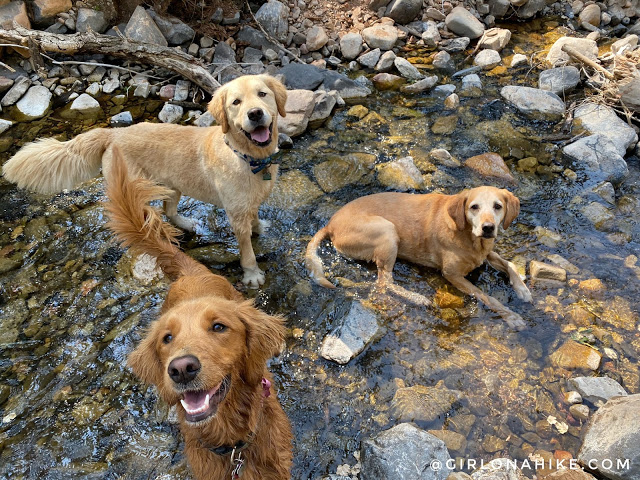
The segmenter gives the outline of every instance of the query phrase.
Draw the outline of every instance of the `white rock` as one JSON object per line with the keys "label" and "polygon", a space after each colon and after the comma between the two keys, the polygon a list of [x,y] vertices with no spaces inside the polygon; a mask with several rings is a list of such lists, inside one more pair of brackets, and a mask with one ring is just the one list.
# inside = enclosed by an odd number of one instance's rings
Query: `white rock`
{"label": "white rock", "polygon": [[340,39],[340,47],[342,55],[345,60],[353,60],[359,55],[362,50],[363,42],[362,36],[358,33],[348,33]]}
{"label": "white rock", "polygon": [[398,32],[395,26],[378,24],[371,27],[365,28],[362,32],[362,37],[369,47],[373,49],[379,48],[382,50],[391,50],[398,38]]}
{"label": "white rock", "polygon": [[564,115],[565,109],[565,105],[561,98],[551,92],[534,88],[517,86],[506,86],[501,89],[501,95],[523,113],[530,116],[548,120],[558,120]]}
{"label": "white rock", "polygon": [[574,113],[574,120],[579,122],[582,127],[592,134],[598,134],[603,135],[610,139],[616,147],[619,155],[624,156],[628,148],[634,145],[638,140],[638,136],[634,129],[618,116],[613,109],[607,106],[594,103],[586,103],[578,107]]}
{"label": "white rock", "polygon": [[161,122],[166,123],[170,123],[174,124],[180,121],[184,113],[183,107],[176,105],[165,103],[161,111],[158,116]]}
{"label": "white rock", "polygon": [[512,59],[511,66],[511,67],[515,67],[522,64],[528,64],[528,58],[526,55],[520,54],[515,54]]}
{"label": "white rock", "polygon": [[8,120],[0,119],[0,134],[1,134],[8,130],[13,124],[13,122]]}
{"label": "white rock", "polygon": [[18,111],[27,119],[35,119],[43,117],[49,110],[51,104],[52,94],[45,86],[32,86],[20,100],[16,104]]}
{"label": "white rock", "polygon": [[489,69],[500,64],[502,60],[498,51],[490,49],[484,49],[479,52],[474,59],[474,65],[480,66],[486,69]]}
{"label": "white rock", "polygon": [[456,6],[447,16],[445,22],[448,29],[460,36],[466,37],[473,39],[481,37],[485,29],[483,24],[463,6]]}
{"label": "white rock", "polygon": [[419,80],[425,78],[416,67],[412,65],[409,61],[404,58],[400,57],[396,57],[394,61],[395,66],[402,76],[410,80]]}
{"label": "white rock", "polygon": [[568,63],[572,61],[569,55],[562,50],[562,47],[566,45],[576,50],[592,60],[597,60],[598,52],[597,43],[593,40],[583,38],[569,37],[562,37],[554,43],[545,59],[553,66],[560,66]]}
{"label": "white rock", "polygon": [[74,100],[71,105],[70,110],[76,111],[83,114],[88,115],[92,115],[98,113],[102,111],[101,107],[98,101],[90,95],[86,93],[83,93]]}

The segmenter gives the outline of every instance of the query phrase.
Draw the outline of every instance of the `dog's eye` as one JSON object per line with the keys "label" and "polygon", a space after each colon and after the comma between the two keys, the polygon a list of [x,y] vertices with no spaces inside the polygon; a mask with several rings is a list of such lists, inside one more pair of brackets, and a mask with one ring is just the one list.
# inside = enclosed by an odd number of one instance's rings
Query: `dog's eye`
{"label": "dog's eye", "polygon": [[470,206],[470,209],[475,211],[480,209],[478,204],[474,204]]}
{"label": "dog's eye", "polygon": [[261,90],[258,94],[259,97],[266,97],[267,95],[267,93],[262,91]]}
{"label": "dog's eye", "polygon": [[167,333],[163,338],[163,343],[168,344],[172,341],[173,337],[170,333]]}
{"label": "dog's eye", "polygon": [[494,204],[494,209],[496,210],[500,210],[502,209],[502,205],[498,203]]}
{"label": "dog's eye", "polygon": [[236,99],[233,101],[233,105],[237,105],[236,106],[240,104],[241,102],[241,100],[240,99]]}
{"label": "dog's eye", "polygon": [[219,323],[216,323],[211,327],[212,331],[219,333],[222,332],[228,328],[223,324]]}

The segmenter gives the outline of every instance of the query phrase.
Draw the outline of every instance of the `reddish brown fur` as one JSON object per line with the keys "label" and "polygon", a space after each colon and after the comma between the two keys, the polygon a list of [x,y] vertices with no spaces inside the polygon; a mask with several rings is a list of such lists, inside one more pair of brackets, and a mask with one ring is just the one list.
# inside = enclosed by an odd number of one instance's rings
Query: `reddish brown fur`
{"label": "reddish brown fur", "polygon": [[[179,250],[176,244],[176,230],[161,219],[157,210],[148,206],[148,202],[169,195],[170,191],[144,179],[128,180],[126,167],[118,151],[114,148],[114,161],[108,181],[107,193],[111,201],[105,205],[110,217],[109,225],[121,242],[134,250],[156,256],[162,269],[176,280],[172,284],[162,309],[162,315],[151,327],[128,361],[134,372],[143,382],[155,385],[161,397],[169,404],[176,405],[187,458],[196,478],[216,480],[231,478],[230,455],[220,456],[206,448],[234,444],[247,440],[253,431],[255,436],[249,447],[241,452],[246,462],[241,480],[289,480],[292,453],[290,424],[272,389],[270,396],[264,398],[261,383],[262,378],[272,379],[266,368],[267,360],[278,353],[284,340],[284,329],[281,318],[272,316],[260,311],[242,297],[225,278],[211,273],[207,268]],[[211,389],[230,375],[231,386],[215,415],[200,425],[188,423],[175,386],[168,374],[168,365],[172,359],[186,355],[196,355],[202,366],[197,378],[203,389]],[[227,328],[222,332],[212,331],[212,323],[222,323]],[[169,344],[163,341],[168,333],[173,336]]]}

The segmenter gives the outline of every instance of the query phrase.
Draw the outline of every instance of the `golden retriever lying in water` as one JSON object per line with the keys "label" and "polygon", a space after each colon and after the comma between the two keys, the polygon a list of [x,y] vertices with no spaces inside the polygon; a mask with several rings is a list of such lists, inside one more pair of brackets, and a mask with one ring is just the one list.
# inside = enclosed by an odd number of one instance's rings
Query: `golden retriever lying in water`
{"label": "golden retriever lying in water", "polygon": [[286,88],[274,78],[267,75],[238,77],[217,90],[209,105],[209,110],[221,125],[208,128],[151,123],[142,123],[123,128],[96,128],[63,143],[51,137],[27,144],[3,165],[3,176],[19,186],[43,193],[55,193],[70,188],[97,175],[101,167],[106,178],[112,161],[114,147],[118,146],[132,174],[150,179],[171,189],[164,202],[165,212],[174,224],[184,229],[193,230],[197,222],[178,215],[177,206],[182,194],[224,208],[239,245],[244,284],[256,287],[264,283],[264,274],[258,267],[251,242],[252,233],[261,233],[268,224],[258,220],[258,208],[273,189],[279,166],[269,163],[269,158],[277,151],[278,139],[277,115],[285,116]]}
{"label": "golden retriever lying in water", "polygon": [[185,440],[185,451],[194,476],[200,480],[238,478],[242,480],[288,480],[292,457],[290,424],[271,387],[271,377],[266,367],[267,360],[279,352],[285,336],[281,319],[260,311],[242,297],[225,278],[213,274],[203,265],[179,250],[175,245],[176,229],[163,221],[156,210],[148,206],[149,201],[166,198],[172,191],[144,179],[128,180],[126,167],[115,146],[112,153],[112,165],[109,173],[107,193],[110,199],[106,206],[110,218],[109,227],[123,244],[138,252],[143,252],[156,256],[160,267],[175,279],[163,304],[160,318],[153,323],[141,343],[129,357],[129,365],[142,381],[156,386],[159,394],[169,405],[177,405],[180,428]]}
{"label": "golden retriever lying in water", "polygon": [[495,268],[507,274],[519,298],[531,302],[532,296],[512,263],[501,258],[493,249],[500,223],[506,229],[518,215],[520,208],[519,200],[507,190],[490,187],[479,187],[455,195],[431,194],[381,193],[359,198],[347,204],[334,214],[327,225],[315,234],[307,247],[306,264],[314,280],[325,287],[333,288],[332,284],[324,277],[322,263],[316,252],[321,241],[328,236],[338,251],[348,257],[375,262],[378,269],[378,284],[414,301],[420,301],[423,297],[393,284],[392,269],[398,258],[441,270],[447,280],[464,293],[474,296],[500,315],[515,329],[525,325],[521,317],[473,285],[464,277],[486,260]]}

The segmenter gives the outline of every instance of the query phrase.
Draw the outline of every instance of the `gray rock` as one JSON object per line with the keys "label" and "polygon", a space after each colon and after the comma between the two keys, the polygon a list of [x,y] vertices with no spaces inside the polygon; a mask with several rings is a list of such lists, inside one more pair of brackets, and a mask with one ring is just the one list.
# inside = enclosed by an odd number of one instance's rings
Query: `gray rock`
{"label": "gray rock", "polygon": [[57,22],[55,22],[56,17],[59,13],[68,12],[73,6],[71,0],[50,1],[42,0],[38,0],[31,2],[33,17],[33,21],[36,25],[45,26],[49,26],[55,23],[60,26],[61,24]]}
{"label": "gray rock", "polygon": [[293,89],[315,90],[324,81],[325,75],[325,71],[313,65],[296,63],[292,63],[285,66],[279,70],[279,73],[284,76],[284,83],[288,88]]}
{"label": "gray rock", "polygon": [[410,80],[419,80],[425,78],[416,67],[412,65],[409,61],[402,57],[396,57],[394,61],[395,66],[402,76]]}
{"label": "gray rock", "polygon": [[212,126],[215,122],[215,120],[212,114],[208,111],[206,112],[205,112],[201,115],[194,121],[194,125],[200,127],[207,127]]}
{"label": "gray rock", "polygon": [[373,11],[377,11],[383,7],[385,7],[389,4],[390,0],[371,0],[371,1],[368,5],[371,10]]}
{"label": "gray rock", "polygon": [[14,80],[13,86],[9,90],[4,96],[0,102],[1,107],[6,107],[15,104],[27,91],[31,85],[32,81],[27,76],[21,76]]}
{"label": "gray rock", "polygon": [[435,47],[441,41],[441,37],[436,23],[432,21],[428,21],[426,24],[426,29],[422,32],[421,37],[427,46]]}
{"label": "gray rock", "polygon": [[327,34],[323,27],[319,26],[314,26],[307,31],[306,40],[306,46],[310,52],[317,51],[321,49],[325,46],[329,39]]}
{"label": "gray rock", "polygon": [[223,42],[219,42],[215,49],[215,52],[213,60],[217,67],[236,63],[236,59],[235,52],[227,43]]}
{"label": "gray rock", "polygon": [[243,56],[242,61],[245,63],[261,63],[263,57],[263,53],[261,50],[250,47],[246,47]]}
{"label": "gray rock", "polygon": [[514,67],[521,65],[530,63],[529,62],[528,58],[526,55],[520,54],[515,54],[512,59],[511,65],[509,66]]}
{"label": "gray rock", "polygon": [[167,41],[169,45],[179,45],[194,39],[195,35],[195,31],[188,25],[175,17],[163,17],[155,12],[154,10],[150,9],[148,13],[154,21],[160,31]]}
{"label": "gray rock", "polygon": [[457,6],[447,16],[445,22],[448,29],[460,36],[466,37],[473,39],[481,37],[485,29],[484,25],[463,6]]}
{"label": "gray rock", "polygon": [[392,0],[387,6],[385,13],[385,16],[393,19],[397,24],[407,24],[416,18],[422,7],[422,0]]}
{"label": "gray rock", "polygon": [[94,97],[99,94],[102,90],[102,86],[99,82],[94,82],[89,85],[85,91],[85,93],[86,93]]}
{"label": "gray rock", "polygon": [[492,68],[500,64],[502,60],[500,54],[496,50],[488,49],[484,49],[477,53],[474,59],[474,65],[476,65],[486,69]]}
{"label": "gray rock", "polygon": [[8,120],[0,119],[0,134],[1,134],[8,130],[12,126],[14,122]]}
{"label": "gray rock", "polygon": [[324,339],[322,344],[320,353],[323,358],[336,362],[340,364],[345,364],[360,353],[378,332],[379,328],[377,317],[372,311],[366,308],[359,302],[353,302],[348,307],[348,311],[342,313],[342,317],[339,321],[340,325],[327,335]]}
{"label": "gray rock", "polygon": [[[236,41],[244,43],[254,48],[261,49],[271,49],[275,51],[281,51],[273,42],[269,41],[263,33],[249,26],[243,28],[236,34]],[[224,42],[220,42],[217,47],[218,47]]]}
{"label": "gray rock", "polygon": [[434,387],[430,387],[419,385],[398,389],[395,394],[391,403],[391,413],[397,420],[404,421],[434,422],[438,420],[443,420],[446,413],[458,402],[464,398],[463,393],[457,390],[451,390],[447,388],[441,382]]}
{"label": "gray rock", "polygon": [[452,84],[446,84],[444,85],[439,85],[433,89],[433,94],[440,97],[447,97],[456,91],[456,86]]}
{"label": "gray rock", "polygon": [[497,18],[501,18],[505,16],[509,12],[511,8],[511,2],[508,0],[489,0],[488,2],[490,14]]}
{"label": "gray rock", "polygon": [[613,142],[619,155],[624,156],[627,150],[635,144],[638,140],[638,136],[634,129],[619,117],[611,107],[594,103],[585,103],[578,107],[574,114],[574,120],[579,122],[589,133],[603,135]]}
{"label": "gray rock", "polygon": [[344,75],[334,71],[325,71],[325,78],[321,86],[326,91],[336,90],[338,94],[342,99],[347,100],[351,99],[364,98],[372,93],[370,88],[362,85]]}
{"label": "gray rock", "polygon": [[618,147],[607,137],[603,135],[598,134],[581,138],[575,142],[564,147],[563,154],[577,162],[579,167],[584,168],[588,175],[590,180],[595,181],[608,181],[616,185],[622,182],[629,175],[628,167],[622,156],[618,152]]}
{"label": "gray rock", "polygon": [[628,395],[625,389],[616,381],[609,377],[578,377],[569,379],[569,386],[580,393],[584,399],[593,404],[597,404],[606,402],[610,399],[617,396],[624,396]]}
{"label": "gray rock", "polygon": [[395,53],[391,49],[380,56],[380,58],[374,68],[376,72],[388,72],[392,68],[397,57]]}
{"label": "gray rock", "polygon": [[463,91],[473,89],[475,88],[482,89],[483,85],[480,78],[477,74],[470,74],[463,77],[462,80],[461,90]]}
{"label": "gray rock", "polygon": [[429,90],[435,86],[438,81],[438,77],[434,75],[426,77],[414,83],[409,85],[405,85],[401,87],[401,91],[405,93],[420,93]]}
{"label": "gray rock", "polygon": [[127,24],[124,31],[124,35],[128,38],[134,41],[159,45],[164,46],[168,46],[167,40],[145,8],[139,5],[134,11]]}
{"label": "gray rock", "polygon": [[598,202],[591,202],[582,208],[581,211],[582,215],[590,221],[594,225],[597,230],[608,230],[608,224],[614,219],[614,214],[605,206]]}
{"label": "gray rock", "polygon": [[587,468],[595,471],[607,478],[615,480],[637,480],[640,476],[640,429],[638,429],[638,418],[640,418],[640,394],[615,398],[610,400],[593,415],[588,425],[585,437],[577,456],[579,463]]}
{"label": "gray rock", "polygon": [[70,110],[74,111],[83,115],[92,116],[96,115],[102,112],[102,109],[98,101],[90,95],[86,93],[83,93],[74,100],[70,106]]}
{"label": "gray rock", "polygon": [[97,33],[103,33],[108,29],[109,25],[105,16],[105,12],[100,10],[96,10],[89,8],[79,8],[78,10],[75,28],[77,32],[86,32],[91,30]]}
{"label": "gray rock", "polygon": [[240,11],[236,11],[233,15],[232,17],[224,17],[221,23],[223,25],[236,25],[239,23],[240,19]]}
{"label": "gray rock", "polygon": [[303,89],[296,89],[294,90],[289,90],[286,105],[285,103],[286,117],[279,117],[278,123],[279,131],[293,137],[301,134],[305,132],[311,115],[315,106],[315,100],[316,94],[311,91]]}
{"label": "gray rock", "polygon": [[191,82],[187,80],[177,80],[173,97],[173,100],[178,101],[185,101],[188,99]]}
{"label": "gray rock", "polygon": [[[407,423],[402,423],[363,442],[361,450],[361,465],[360,480],[445,480],[451,471],[447,465],[450,456],[443,441],[427,432]],[[439,464],[440,469],[431,467]]]}
{"label": "gray rock", "polygon": [[543,90],[547,90],[559,95],[563,94],[570,91],[577,86],[580,81],[580,72],[575,66],[565,66],[542,71],[539,76],[539,88]]}
{"label": "gray rock", "polygon": [[43,117],[48,112],[51,105],[52,94],[45,86],[32,86],[20,100],[15,104],[18,110],[22,119],[27,120],[31,120]]}
{"label": "gray rock", "polygon": [[530,274],[533,280],[552,280],[560,282],[565,282],[567,277],[567,272],[563,268],[546,264],[538,261],[532,260],[530,263],[529,268]]}
{"label": "gray rock", "polygon": [[546,5],[546,0],[529,0],[521,7],[516,10],[517,16],[523,19],[527,19],[532,17],[542,10]]}
{"label": "gray rock", "polygon": [[125,111],[112,116],[109,122],[112,127],[123,127],[128,126],[133,124],[133,118],[131,112]]}
{"label": "gray rock", "polygon": [[363,44],[363,40],[362,36],[358,33],[346,33],[340,40],[340,47],[342,55],[345,60],[353,60],[359,55],[362,50]]}
{"label": "gray rock", "polygon": [[14,22],[23,27],[30,29],[31,25],[27,11],[27,9],[24,1],[12,1],[10,2],[4,2],[0,7],[0,25],[7,25],[10,27]]}
{"label": "gray rock", "polygon": [[455,70],[455,65],[449,53],[445,51],[439,51],[434,57],[432,63],[434,67],[447,72],[453,73]]}
{"label": "gray rock", "polygon": [[561,98],[554,93],[534,88],[517,86],[506,86],[501,89],[501,96],[506,100],[514,105],[518,110],[524,114],[535,118],[547,120],[559,120],[564,115],[565,109],[565,105]]}
{"label": "gray rock", "polygon": [[111,78],[105,82],[102,88],[102,91],[107,94],[110,94],[114,92],[119,88],[120,88],[120,82],[118,78]]}
{"label": "gray rock", "polygon": [[385,51],[387,50],[391,50],[398,38],[398,31],[394,26],[379,24],[363,29],[361,33],[364,40],[370,48],[374,49],[378,48]]}
{"label": "gray rock", "polygon": [[335,96],[325,92],[318,92],[315,97],[315,105],[309,119],[309,125],[314,128],[316,128],[322,124],[331,114],[337,102]]}
{"label": "gray rock", "polygon": [[381,57],[381,50],[378,48],[376,48],[362,55],[357,59],[358,63],[359,63],[365,67],[373,69],[377,64]]}
{"label": "gray rock", "polygon": [[457,38],[449,39],[440,42],[438,46],[442,50],[451,53],[463,52],[468,46],[470,42],[470,37],[459,37]]}
{"label": "gray rock", "polygon": [[256,19],[271,36],[282,42],[286,41],[288,33],[288,18],[290,11],[289,7],[284,3],[277,0],[269,0],[267,3],[263,4],[255,15]]}
{"label": "gray rock", "polygon": [[158,117],[162,123],[171,123],[175,124],[180,121],[184,113],[183,107],[176,105],[166,103],[158,115]]}

